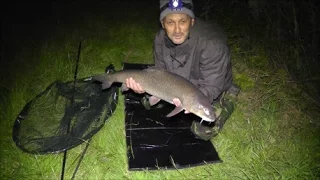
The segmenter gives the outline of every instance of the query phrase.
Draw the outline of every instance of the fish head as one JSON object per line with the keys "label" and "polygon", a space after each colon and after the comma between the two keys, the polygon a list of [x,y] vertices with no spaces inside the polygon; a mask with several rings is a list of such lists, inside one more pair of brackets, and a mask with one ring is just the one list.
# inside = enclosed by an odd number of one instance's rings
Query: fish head
{"label": "fish head", "polygon": [[208,100],[209,99],[196,99],[192,105],[191,106],[189,111],[198,116],[202,118],[203,121],[212,122],[214,122],[216,119],[215,114],[213,108]]}

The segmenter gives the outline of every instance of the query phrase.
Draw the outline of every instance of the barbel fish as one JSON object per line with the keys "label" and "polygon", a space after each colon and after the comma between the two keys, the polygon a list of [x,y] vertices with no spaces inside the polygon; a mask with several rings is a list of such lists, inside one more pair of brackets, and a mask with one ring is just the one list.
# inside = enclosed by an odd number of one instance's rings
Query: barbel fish
{"label": "barbel fish", "polygon": [[114,82],[122,83],[122,91],[128,90],[128,87],[126,87],[126,79],[133,78],[135,82],[140,84],[146,93],[150,94],[149,102],[151,106],[156,105],[161,99],[169,103],[173,104],[173,99],[177,98],[181,101],[181,105],[176,107],[173,111],[168,114],[167,117],[171,117],[175,115],[184,110],[188,111],[202,118],[203,121],[211,122],[215,122],[215,115],[211,106],[209,99],[203,93],[200,89],[199,89],[192,83],[183,77],[165,70],[158,69],[154,68],[150,68],[142,70],[122,70],[111,73],[100,74],[92,76],[92,80],[98,81],[102,83],[102,89],[106,89],[110,87]]}

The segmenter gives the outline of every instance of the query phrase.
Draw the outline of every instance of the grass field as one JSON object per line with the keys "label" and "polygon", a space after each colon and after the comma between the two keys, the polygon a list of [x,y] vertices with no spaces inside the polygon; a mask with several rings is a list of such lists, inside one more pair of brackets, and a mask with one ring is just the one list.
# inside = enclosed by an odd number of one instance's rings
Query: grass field
{"label": "grass field", "polygon": [[[230,40],[235,81],[242,88],[236,110],[226,124],[221,134],[211,140],[224,163],[213,164],[178,170],[138,171],[128,171],[124,125],[124,106],[121,95],[116,111],[101,130],[91,139],[89,148],[74,179],[320,179],[320,124],[319,109],[304,93],[299,86],[291,81],[285,70],[272,67],[269,62],[270,57],[262,47],[248,36],[239,36]],[[78,45],[81,37],[83,41],[79,66],[78,78],[86,77],[98,73],[103,73],[106,66],[114,64],[116,69],[120,69],[126,56],[131,52],[127,62],[134,63],[152,63],[152,41],[159,27],[158,20],[157,4],[148,6],[142,2],[134,4],[108,3],[94,4],[54,4],[54,16],[47,18],[40,13],[47,13],[50,8],[37,9],[31,13],[22,7],[15,7],[22,14],[27,13],[26,18],[22,15],[13,20],[3,22],[6,33],[4,37],[4,50],[1,57],[0,106],[1,114],[0,118],[1,158],[0,175],[1,179],[60,179],[63,154],[33,155],[22,152],[14,143],[12,139],[12,127],[15,119],[24,106],[28,102],[55,80],[68,81],[73,80]],[[65,178],[70,180],[85,143],[68,151],[68,159],[66,167]],[[237,35],[237,30],[227,32],[231,35]],[[29,21],[25,24],[21,23],[23,19]]]}

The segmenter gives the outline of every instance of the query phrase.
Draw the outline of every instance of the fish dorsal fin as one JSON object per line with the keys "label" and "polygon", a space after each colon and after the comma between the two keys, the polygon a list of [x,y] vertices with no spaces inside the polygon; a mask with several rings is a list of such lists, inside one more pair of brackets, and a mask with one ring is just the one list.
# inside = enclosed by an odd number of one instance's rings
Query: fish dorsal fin
{"label": "fish dorsal fin", "polygon": [[184,108],[180,105],[181,106],[177,106],[173,111],[169,113],[166,117],[171,117],[177,114],[183,110]]}

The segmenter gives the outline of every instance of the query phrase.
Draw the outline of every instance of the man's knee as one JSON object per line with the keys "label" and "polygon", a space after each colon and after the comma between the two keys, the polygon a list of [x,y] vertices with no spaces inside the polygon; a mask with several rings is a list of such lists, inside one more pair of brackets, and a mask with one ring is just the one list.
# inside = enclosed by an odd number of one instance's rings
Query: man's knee
{"label": "man's knee", "polygon": [[204,140],[208,140],[218,135],[221,131],[228,118],[230,117],[233,112],[234,111],[237,99],[237,96],[240,90],[237,86],[233,86],[230,91],[226,91],[221,98],[220,101],[213,104],[212,107],[216,115],[216,120],[214,123],[210,124],[202,123],[195,121],[192,123],[191,128],[190,128],[193,134],[197,137]]}
{"label": "man's knee", "polygon": [[218,133],[218,132],[215,127],[215,126],[206,125],[197,121],[193,121],[191,126],[190,129],[193,134],[198,138],[206,141],[211,139],[211,138],[216,136]]}

